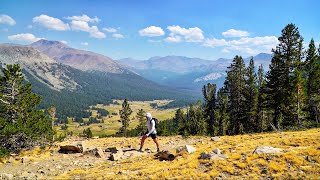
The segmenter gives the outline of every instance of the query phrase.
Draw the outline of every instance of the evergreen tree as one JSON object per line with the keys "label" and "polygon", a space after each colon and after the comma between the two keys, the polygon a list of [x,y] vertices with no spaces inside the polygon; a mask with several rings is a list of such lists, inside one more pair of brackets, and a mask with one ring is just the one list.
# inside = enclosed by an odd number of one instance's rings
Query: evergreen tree
{"label": "evergreen tree", "polygon": [[320,58],[318,54],[317,56],[317,53],[315,45],[313,38],[310,42],[309,47],[307,51],[307,55],[305,63],[305,67],[307,79],[307,96],[309,115],[309,119],[316,122],[318,124],[320,119],[319,115],[320,91]]}
{"label": "evergreen tree", "polygon": [[255,72],[255,68],[253,58],[251,58],[249,65],[246,70],[246,74],[245,89],[244,93],[246,113],[246,119],[244,124],[246,133],[247,132],[256,132],[258,124],[256,120],[257,110],[258,93],[257,80],[257,76]]}
{"label": "evergreen tree", "polygon": [[301,63],[302,55],[302,48],[303,38],[301,37],[297,27],[293,24],[288,24],[282,31],[282,35],[278,38],[279,42],[276,48],[273,52],[274,53],[270,67],[270,70],[267,75],[268,81],[267,85],[268,91],[268,104],[269,108],[273,111],[273,124],[279,127],[280,129],[280,125],[287,127],[300,123],[304,116],[303,108],[305,103],[303,80],[303,75]]}
{"label": "evergreen tree", "polygon": [[195,104],[191,104],[189,107],[188,115],[187,116],[188,120],[189,124],[188,122],[189,127],[188,128],[188,132],[192,135],[205,135],[206,133],[206,122],[205,120],[203,111],[202,106],[200,101],[198,101],[198,103],[194,105]]}
{"label": "evergreen tree", "polygon": [[205,100],[204,107],[205,118],[207,119],[207,130],[208,134],[213,135],[218,133],[216,131],[215,133],[215,128],[216,124],[217,124],[215,120],[214,111],[216,108],[216,84],[212,84],[208,83],[206,87],[205,84],[202,89],[204,100]]}
{"label": "evergreen tree", "polygon": [[244,126],[246,114],[245,109],[245,98],[244,94],[245,88],[245,73],[246,71],[244,62],[242,57],[240,56],[235,56],[232,63],[230,67],[228,67],[227,76],[225,83],[225,87],[227,94],[228,92],[229,105],[228,110],[230,113],[230,128],[232,134],[239,134],[244,132]]}
{"label": "evergreen tree", "polygon": [[145,117],[146,113],[143,109],[139,109],[137,114],[136,117],[138,119],[139,123],[137,127],[136,128],[137,132],[141,134],[145,132],[144,131],[146,128],[146,121]]}
{"label": "evergreen tree", "polygon": [[130,120],[130,116],[132,112],[132,111],[129,104],[128,105],[128,101],[126,98],[122,104],[122,109],[120,110],[119,111],[120,116],[122,124],[122,126],[120,130],[120,133],[121,131],[126,138],[127,136],[127,130],[129,126]]}
{"label": "evergreen tree", "polygon": [[266,130],[267,124],[268,124],[267,120],[266,101],[266,96],[265,92],[266,86],[266,82],[264,74],[263,66],[262,63],[259,67],[258,72],[258,93],[257,112],[257,132],[261,132],[265,130]]}
{"label": "evergreen tree", "polygon": [[[41,138],[44,139],[52,139],[53,131],[51,122],[44,113],[44,112],[35,108],[41,102],[41,97],[37,95],[32,92],[32,87],[30,83],[24,83],[24,78],[21,70],[19,65],[15,64],[13,65],[7,65],[7,67],[2,69],[3,76],[0,76],[0,140],[3,139],[10,141],[10,137],[17,134],[21,134],[22,136],[36,140]],[[7,147],[11,150],[18,150],[16,149],[11,149],[9,142]]]}
{"label": "evergreen tree", "polygon": [[175,122],[175,126],[177,129],[177,133],[181,135],[185,134],[184,133],[187,129],[187,124],[186,117],[183,110],[179,108],[176,112],[175,114],[174,121]]}
{"label": "evergreen tree", "polygon": [[215,112],[215,118],[217,119],[218,125],[218,131],[217,135],[226,135],[226,133],[228,129],[229,115],[227,111],[228,105],[228,97],[223,88],[220,88],[217,94],[217,106]]}

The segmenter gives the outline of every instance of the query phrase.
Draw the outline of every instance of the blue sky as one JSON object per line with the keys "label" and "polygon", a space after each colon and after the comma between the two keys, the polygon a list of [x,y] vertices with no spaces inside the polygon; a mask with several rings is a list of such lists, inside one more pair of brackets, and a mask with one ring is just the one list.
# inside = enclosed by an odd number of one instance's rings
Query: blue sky
{"label": "blue sky", "polygon": [[316,42],[320,42],[320,15],[319,10],[320,0],[285,0],[281,1],[275,0],[174,0],[142,0],[138,1],[128,0],[92,0],[88,1],[80,0],[48,0],[44,1],[36,0],[0,0],[0,43],[10,43],[29,44],[41,38],[62,41],[73,47],[88,50],[103,54],[115,59],[130,57],[137,59],[147,59],[153,56],[180,55],[214,60],[221,57],[230,58],[238,54],[246,57],[262,52],[269,52],[277,43],[277,38],[286,24],[294,22],[298,27],[307,44],[313,36]]}

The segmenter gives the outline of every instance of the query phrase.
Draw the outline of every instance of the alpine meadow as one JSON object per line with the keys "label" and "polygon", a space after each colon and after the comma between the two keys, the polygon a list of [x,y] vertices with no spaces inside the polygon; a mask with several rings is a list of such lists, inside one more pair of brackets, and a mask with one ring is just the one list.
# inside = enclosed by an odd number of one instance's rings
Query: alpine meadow
{"label": "alpine meadow", "polygon": [[21,0],[2,0],[0,7],[0,179],[218,179],[320,179],[320,39],[317,9],[319,2],[315,0],[299,1],[271,1],[261,2],[249,0],[233,1],[204,0],[199,2],[174,0],[156,1],[122,1],[50,0],[42,2],[31,0],[27,3]]}

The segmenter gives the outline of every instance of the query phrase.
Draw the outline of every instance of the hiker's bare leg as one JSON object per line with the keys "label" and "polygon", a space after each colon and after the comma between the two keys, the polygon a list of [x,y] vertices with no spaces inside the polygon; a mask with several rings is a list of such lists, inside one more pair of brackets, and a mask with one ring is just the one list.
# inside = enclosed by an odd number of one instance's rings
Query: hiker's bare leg
{"label": "hiker's bare leg", "polygon": [[144,142],[147,137],[145,134],[141,139],[140,150],[142,150],[144,143]]}
{"label": "hiker's bare leg", "polygon": [[159,148],[159,143],[157,142],[157,138],[153,139],[153,140],[156,144],[158,150]]}

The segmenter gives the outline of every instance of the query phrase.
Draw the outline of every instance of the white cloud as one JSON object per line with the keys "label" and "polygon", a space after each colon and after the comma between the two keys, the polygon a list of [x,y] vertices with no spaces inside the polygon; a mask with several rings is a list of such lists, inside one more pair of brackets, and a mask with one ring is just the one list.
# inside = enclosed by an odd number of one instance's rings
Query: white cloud
{"label": "white cloud", "polygon": [[[179,26],[168,26],[167,29],[171,32],[169,36],[170,37],[174,37],[173,38],[172,40],[177,40],[177,38],[175,38],[177,35],[182,37],[184,41],[189,42],[202,42],[204,39],[203,31],[200,28],[196,27],[186,29]],[[176,42],[180,42],[182,41],[178,41]],[[170,39],[172,38],[168,38]],[[170,41],[172,42],[174,41]]]}
{"label": "white cloud", "polygon": [[173,36],[169,36],[166,38],[165,39],[166,42],[170,42],[177,43],[182,41],[182,37],[177,35],[171,35]]}
{"label": "white cloud", "polygon": [[89,33],[91,37],[97,38],[101,39],[99,38],[105,38],[106,36],[103,32],[99,31],[98,27],[96,26],[94,26],[90,27],[87,22],[83,21],[78,21],[74,20],[71,22],[71,26],[72,30],[78,31],[82,31],[87,32]]}
{"label": "white cloud", "polygon": [[64,19],[79,21],[89,22],[91,23],[100,22],[100,20],[96,15],[94,18],[90,18],[90,17],[84,14],[81,16],[75,16],[67,17]]}
{"label": "white cloud", "polygon": [[114,33],[113,35],[112,33],[112,37],[119,39],[121,39],[125,37],[123,35],[118,33]]}
{"label": "white cloud", "polygon": [[165,33],[161,27],[151,26],[148,27],[140,30],[139,31],[140,36],[146,36],[150,37],[159,36],[163,36]]}
{"label": "white cloud", "polygon": [[246,37],[250,35],[250,33],[246,31],[237,30],[233,29],[230,29],[226,31],[221,34],[225,37]]}
{"label": "white cloud", "polygon": [[203,46],[210,47],[214,48],[215,47],[225,46],[228,45],[228,42],[224,39],[209,38],[207,38],[209,39],[206,39],[203,45]]}
{"label": "white cloud", "polygon": [[59,41],[64,44],[68,44],[68,42],[63,40]]}
{"label": "white cloud", "polygon": [[60,19],[52,17],[45,15],[42,14],[42,15],[34,17],[33,20],[34,23],[38,23],[48,28],[60,31],[65,31],[70,29],[69,25],[60,20]]}
{"label": "white cloud", "polygon": [[112,33],[117,32],[117,29],[115,28],[110,27],[108,28],[104,28],[101,30],[108,32],[108,33]]}
{"label": "white cloud", "polygon": [[86,46],[90,45],[89,44],[88,42],[81,42],[81,45]]}
{"label": "white cloud", "polygon": [[269,53],[270,53],[272,48],[275,48],[278,43],[278,39],[274,36],[266,36],[258,37],[260,36],[256,37],[245,37],[235,40],[227,41],[224,39],[214,39],[216,38],[206,39],[206,40],[203,45],[204,46],[213,48],[218,47],[223,47],[222,53],[227,53],[235,51],[249,55],[252,55],[257,54],[262,52]]}
{"label": "white cloud", "polygon": [[12,41],[16,41],[25,42],[32,43],[41,39],[44,39],[42,38],[38,38],[33,35],[34,34],[26,33],[21,33],[23,34],[19,34],[8,36],[8,39]]}
{"label": "white cloud", "polygon": [[15,25],[16,23],[14,19],[9,16],[4,14],[0,14],[0,24],[7,24],[11,26]]}

